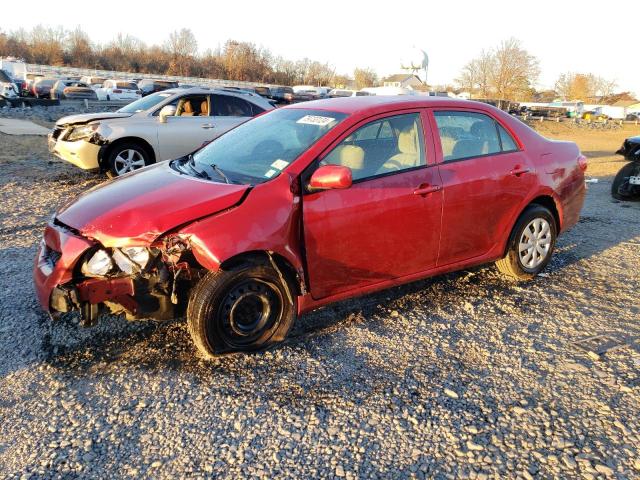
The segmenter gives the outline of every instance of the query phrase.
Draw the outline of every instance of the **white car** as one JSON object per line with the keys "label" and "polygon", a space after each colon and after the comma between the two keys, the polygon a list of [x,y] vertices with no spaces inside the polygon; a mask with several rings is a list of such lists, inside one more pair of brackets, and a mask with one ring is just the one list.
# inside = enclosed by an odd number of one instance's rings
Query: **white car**
{"label": "white car", "polygon": [[83,76],[80,78],[80,82],[88,84],[92,89],[96,90],[102,87],[104,82],[106,81],[106,79],[102,77],[90,76]]}
{"label": "white car", "polygon": [[146,96],[114,112],[73,115],[60,119],[49,137],[49,149],[55,155],[83,169],[107,171],[113,176],[118,176],[153,163],[182,157],[197,150],[219,136],[238,125],[261,113],[275,108],[269,101],[259,96],[199,87],[188,89],[171,89]]}
{"label": "white car", "polygon": [[364,91],[359,91],[348,89],[333,89],[329,91],[328,96],[332,98],[346,97],[365,96],[369,96],[370,94]]}
{"label": "white car", "polygon": [[136,83],[130,81],[109,79],[104,82],[101,88],[97,88],[96,92],[98,96],[98,100],[114,101],[127,100],[132,101],[142,98],[142,93]]}

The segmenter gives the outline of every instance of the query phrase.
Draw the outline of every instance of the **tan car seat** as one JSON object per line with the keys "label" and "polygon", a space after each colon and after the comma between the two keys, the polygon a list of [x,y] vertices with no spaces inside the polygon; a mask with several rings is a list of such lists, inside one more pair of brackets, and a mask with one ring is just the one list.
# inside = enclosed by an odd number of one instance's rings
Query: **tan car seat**
{"label": "tan car seat", "polygon": [[209,116],[208,109],[208,103],[205,99],[204,101],[202,101],[200,108],[201,113],[199,114],[202,116]]}
{"label": "tan car seat", "polygon": [[387,160],[377,172],[382,173],[391,171],[408,169],[420,165],[421,156],[419,152],[419,141],[417,133],[417,125],[413,124],[412,128],[400,132],[398,139],[398,147],[399,153]]}
{"label": "tan car seat", "polygon": [[446,160],[450,159],[453,153],[457,140],[449,136],[441,136],[440,138],[442,151],[443,159]]}
{"label": "tan car seat", "polygon": [[180,115],[181,116],[193,116],[194,113],[193,108],[190,101],[188,100],[183,103],[182,107],[182,111]]}
{"label": "tan car seat", "polygon": [[354,178],[358,178],[358,173],[364,169],[364,158],[365,154],[363,149],[360,147],[352,145],[340,145],[333,150],[322,162],[326,164],[339,165],[347,167],[352,170]]}

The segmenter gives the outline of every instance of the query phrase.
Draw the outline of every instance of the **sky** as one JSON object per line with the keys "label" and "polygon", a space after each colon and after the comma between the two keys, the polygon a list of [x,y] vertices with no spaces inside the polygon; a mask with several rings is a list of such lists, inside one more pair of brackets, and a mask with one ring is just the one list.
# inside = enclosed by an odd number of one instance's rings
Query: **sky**
{"label": "sky", "polygon": [[10,31],[21,27],[29,29],[38,24],[72,29],[79,25],[97,42],[106,43],[120,33],[132,35],[148,44],[163,43],[171,31],[190,28],[197,38],[199,51],[223,45],[227,38],[252,42],[288,59],[297,60],[305,57],[334,65],[338,73],[352,73],[355,67],[371,67],[381,76],[402,72],[400,65],[414,46],[426,51],[429,56],[428,84],[452,83],[466,63],[485,49],[491,49],[510,36],[521,40],[524,48],[539,59],[541,74],[537,85],[538,89],[551,88],[560,74],[566,72],[592,73],[617,82],[619,91],[631,91],[640,96],[640,78],[637,62],[638,31],[634,26],[640,16],[640,0],[583,1],[571,0],[500,1],[496,0],[441,2],[416,1],[392,2],[357,2],[326,0],[316,2],[284,1],[257,2],[246,0],[241,3],[201,1],[154,3],[155,8],[129,8],[120,2],[101,4],[92,10],[90,1],[82,8],[51,8],[50,0],[30,0],[29,15],[10,16],[4,14],[0,20],[0,31]]}

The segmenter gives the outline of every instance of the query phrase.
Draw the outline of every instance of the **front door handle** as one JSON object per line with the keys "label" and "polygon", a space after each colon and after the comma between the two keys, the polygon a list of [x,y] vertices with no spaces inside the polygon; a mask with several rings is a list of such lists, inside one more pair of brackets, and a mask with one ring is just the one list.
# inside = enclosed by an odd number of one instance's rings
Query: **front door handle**
{"label": "front door handle", "polygon": [[439,185],[420,185],[413,193],[416,195],[425,195],[439,191],[442,187]]}
{"label": "front door handle", "polygon": [[215,128],[215,125],[210,123],[206,123],[201,125],[201,128],[206,129],[211,129]]}
{"label": "front door handle", "polygon": [[512,170],[511,169],[510,174],[515,176],[518,177],[526,173],[530,172],[530,169],[528,168],[522,168],[518,166],[517,166]]}

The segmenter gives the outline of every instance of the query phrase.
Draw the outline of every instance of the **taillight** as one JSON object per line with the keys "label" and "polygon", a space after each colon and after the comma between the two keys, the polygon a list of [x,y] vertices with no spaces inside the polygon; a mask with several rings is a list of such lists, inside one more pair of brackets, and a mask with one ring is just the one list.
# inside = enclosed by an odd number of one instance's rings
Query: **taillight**
{"label": "taillight", "polygon": [[114,93],[122,93],[122,90],[118,89],[114,89],[113,92]]}
{"label": "taillight", "polygon": [[587,157],[581,154],[578,158],[578,164],[582,171],[586,171],[588,166],[587,161]]}

